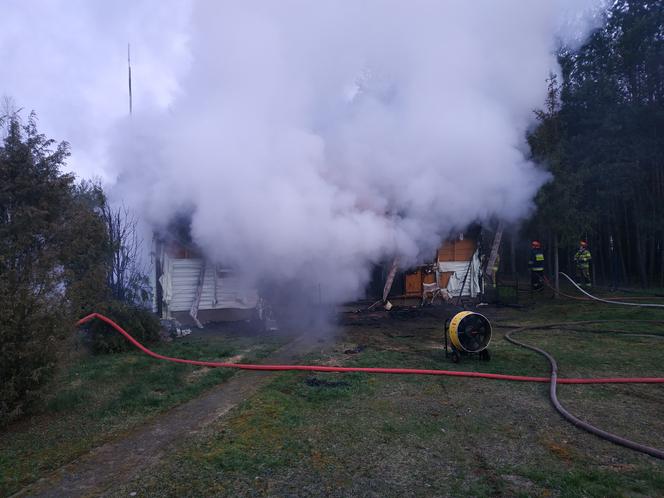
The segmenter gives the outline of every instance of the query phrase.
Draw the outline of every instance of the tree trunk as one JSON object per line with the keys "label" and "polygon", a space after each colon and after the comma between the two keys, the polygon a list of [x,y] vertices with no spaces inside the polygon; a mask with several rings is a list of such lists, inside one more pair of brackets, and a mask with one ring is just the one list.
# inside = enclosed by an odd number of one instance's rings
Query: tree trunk
{"label": "tree trunk", "polygon": [[559,298],[559,254],[558,241],[557,234],[554,233],[553,238],[553,252],[554,274],[554,290],[555,288],[554,296],[555,300]]}
{"label": "tree trunk", "polygon": [[648,237],[648,251],[647,260],[648,268],[647,275],[649,284],[654,280],[653,278],[655,274],[655,252],[656,240],[655,235],[651,233]]}
{"label": "tree trunk", "polygon": [[646,269],[645,254],[646,250],[644,246],[644,242],[642,239],[642,235],[640,230],[638,226],[635,228],[635,232],[636,238],[635,242],[637,254],[637,268],[642,288],[647,288],[647,274]]}
{"label": "tree trunk", "polygon": [[662,287],[664,286],[664,241],[660,240],[660,273],[659,286]]}
{"label": "tree trunk", "polygon": [[627,281],[629,281],[630,272],[632,268],[631,264],[633,260],[632,242],[632,230],[630,230],[631,226],[630,222],[626,202],[623,205],[624,216],[625,230],[624,229],[625,242],[623,254],[625,266],[625,270],[624,274]]}
{"label": "tree trunk", "polygon": [[[606,282],[610,280],[609,274],[610,272],[610,256],[608,247],[608,230],[606,231],[601,231],[599,239],[598,238],[599,248],[598,246],[600,260],[599,264],[596,264],[596,268],[601,268],[601,277],[600,281],[606,284]],[[603,245],[606,243],[607,245]]]}
{"label": "tree trunk", "polygon": [[516,259],[515,240],[515,234],[513,231],[510,235],[510,267],[512,274],[516,275],[517,273]]}
{"label": "tree trunk", "polygon": [[620,266],[620,273],[616,277],[616,283],[622,283],[627,277],[627,267],[625,259],[625,253],[622,236],[619,235],[615,240],[616,246],[616,250],[618,251],[618,255]]}

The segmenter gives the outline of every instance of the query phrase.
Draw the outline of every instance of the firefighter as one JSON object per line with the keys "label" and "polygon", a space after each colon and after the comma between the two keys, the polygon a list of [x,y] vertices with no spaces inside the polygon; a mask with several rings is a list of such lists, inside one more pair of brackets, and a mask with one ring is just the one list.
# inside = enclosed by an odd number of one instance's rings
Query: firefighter
{"label": "firefighter", "polygon": [[582,240],[580,243],[579,248],[574,257],[576,268],[577,281],[582,285],[589,287],[591,286],[590,271],[590,264],[592,260],[591,254],[587,247],[588,246],[586,241]]}
{"label": "firefighter", "polygon": [[531,290],[539,290],[543,288],[544,266],[544,255],[541,249],[541,245],[539,241],[533,240],[531,244],[531,248],[530,257],[528,265],[531,273]]}

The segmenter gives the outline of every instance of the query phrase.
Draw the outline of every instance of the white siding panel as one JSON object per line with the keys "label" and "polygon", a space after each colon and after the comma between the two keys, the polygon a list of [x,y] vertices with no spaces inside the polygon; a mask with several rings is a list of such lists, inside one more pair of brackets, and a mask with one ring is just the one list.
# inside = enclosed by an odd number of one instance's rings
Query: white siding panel
{"label": "white siding panel", "polygon": [[[236,308],[234,309],[250,309],[256,307],[258,300],[258,294],[256,289],[249,287],[237,277],[229,277],[219,278],[213,268],[206,269],[199,307],[199,310]],[[172,259],[170,263],[172,296],[169,308],[171,312],[184,311],[190,311],[194,298],[203,261],[198,259]],[[215,293],[215,278],[216,280],[216,296]]]}
{"label": "white siding panel", "polygon": [[172,259],[170,267],[171,273],[172,297],[169,307],[170,311],[189,311],[193,302],[197,286],[202,264],[202,260],[194,259]]}
{"label": "white siding panel", "polygon": [[[480,291],[480,287],[481,269],[478,250],[473,255],[472,261],[438,261],[438,270],[442,272],[453,272],[450,278],[446,289],[450,296],[457,297],[461,293],[463,288],[463,296],[468,296],[475,297]],[[464,278],[466,281],[464,286]]]}

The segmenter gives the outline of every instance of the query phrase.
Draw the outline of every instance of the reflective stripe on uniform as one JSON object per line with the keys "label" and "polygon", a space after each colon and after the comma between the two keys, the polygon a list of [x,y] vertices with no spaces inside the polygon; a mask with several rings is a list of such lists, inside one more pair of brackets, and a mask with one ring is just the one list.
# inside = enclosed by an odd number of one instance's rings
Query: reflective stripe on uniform
{"label": "reflective stripe on uniform", "polygon": [[591,253],[587,250],[582,250],[575,253],[574,259],[578,268],[583,269],[589,269],[592,258]]}

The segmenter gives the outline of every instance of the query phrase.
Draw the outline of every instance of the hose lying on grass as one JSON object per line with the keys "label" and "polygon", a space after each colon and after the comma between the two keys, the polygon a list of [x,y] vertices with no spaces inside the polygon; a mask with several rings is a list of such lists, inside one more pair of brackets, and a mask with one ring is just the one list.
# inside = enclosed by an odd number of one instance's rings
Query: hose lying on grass
{"label": "hose lying on grass", "polygon": [[[511,336],[516,333],[531,329],[534,327],[522,327],[510,331],[505,334],[505,338],[510,342],[514,344],[536,352],[546,358],[549,362],[551,367],[549,392],[551,401],[554,407],[563,417],[574,425],[584,430],[614,443],[649,455],[657,458],[664,459],[664,451],[637,443],[612,433],[607,432],[579,419],[564,408],[557,398],[557,385],[564,379],[558,379],[558,366],[554,357],[544,350],[517,340]],[[577,325],[581,324],[586,325],[597,323],[606,323],[606,319],[597,321],[588,321],[568,323],[563,325]],[[650,334],[638,334],[638,335],[651,337],[664,338],[662,335]],[[547,325],[547,328],[553,328],[557,325]],[[632,322],[639,320],[628,320]]]}
{"label": "hose lying on grass", "polygon": [[[664,460],[664,451],[644,446],[592,426],[571,415],[559,402],[556,395],[556,384],[576,384],[641,383],[664,384],[664,377],[592,378],[558,378],[556,360],[545,351],[518,341],[511,336],[516,333],[530,330],[584,324],[604,323],[608,320],[600,320],[528,326],[516,328],[506,334],[507,340],[516,345],[529,349],[545,356],[551,364],[551,377],[539,377],[430,369],[356,367],[336,367],[316,365],[277,365],[243,364],[194,360],[170,357],[153,352],[135,339],[126,331],[111,319],[98,313],[93,313],[77,321],[77,325],[81,325],[96,318],[105,322],[121,334],[131,343],[144,353],[156,359],[178,363],[209,367],[242,369],[243,370],[278,371],[348,372],[423,375],[434,375],[477,378],[512,381],[550,383],[550,394],[553,405],[565,418],[577,426],[612,442]],[[634,322],[639,320],[629,320]]]}
{"label": "hose lying on grass", "polygon": [[[664,308],[664,304],[646,303],[638,303],[619,301],[611,299],[605,299],[597,297],[591,294],[582,288],[569,276],[563,272],[558,273],[563,276],[569,280],[576,288],[592,300],[609,304],[628,306],[660,308]],[[565,297],[569,297],[573,299],[579,299],[572,296],[565,295]],[[551,286],[547,281],[547,285]]]}
{"label": "hose lying on grass", "polygon": [[[580,297],[567,294],[559,289],[557,290],[547,277],[543,275],[543,281],[546,286],[558,295],[577,301],[592,302],[592,301],[604,303],[642,307],[664,307],[664,304],[623,302],[619,300],[624,298],[642,300],[656,298],[660,298],[662,297],[657,295],[651,296],[634,296],[630,297],[618,296],[613,296],[605,298],[600,298],[587,292],[580,287],[567,275],[562,272],[559,273],[570,280],[573,285],[588,297]],[[524,290],[524,292],[532,292],[529,290]]]}

